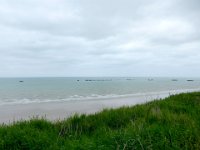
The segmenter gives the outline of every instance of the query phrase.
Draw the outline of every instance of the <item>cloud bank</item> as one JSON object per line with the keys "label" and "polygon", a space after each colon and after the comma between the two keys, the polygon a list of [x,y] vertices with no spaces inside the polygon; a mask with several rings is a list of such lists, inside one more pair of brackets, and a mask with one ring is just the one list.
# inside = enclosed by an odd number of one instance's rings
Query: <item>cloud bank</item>
{"label": "cloud bank", "polygon": [[200,0],[167,0],[169,1],[153,0],[93,0],[28,0],[30,1],[22,0],[0,0],[0,77],[15,76],[113,76],[200,76],[200,8]]}

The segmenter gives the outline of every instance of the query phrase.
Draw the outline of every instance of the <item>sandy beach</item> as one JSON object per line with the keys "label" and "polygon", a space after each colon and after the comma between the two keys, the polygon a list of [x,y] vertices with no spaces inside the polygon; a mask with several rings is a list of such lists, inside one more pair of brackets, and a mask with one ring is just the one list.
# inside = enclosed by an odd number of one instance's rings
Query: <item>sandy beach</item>
{"label": "sandy beach", "polygon": [[132,96],[128,97],[114,98],[94,100],[75,101],[57,102],[33,103],[27,104],[23,104],[1,105],[0,108],[0,124],[4,123],[7,124],[15,122],[13,121],[26,120],[35,117],[44,117],[49,120],[53,121],[60,120],[67,118],[77,113],[78,114],[89,114],[97,112],[102,110],[106,108],[115,108],[123,106],[129,106],[143,103],[156,99],[158,99],[166,97],[172,94],[180,93],[180,91],[175,91],[173,92],[166,92],[154,94],[144,95]]}

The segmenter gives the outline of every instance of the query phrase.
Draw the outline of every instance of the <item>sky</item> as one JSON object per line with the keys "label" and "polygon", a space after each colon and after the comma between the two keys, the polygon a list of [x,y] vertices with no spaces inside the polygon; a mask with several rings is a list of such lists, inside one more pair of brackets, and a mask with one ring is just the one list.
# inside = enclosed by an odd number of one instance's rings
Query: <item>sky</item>
{"label": "sky", "polygon": [[53,76],[57,77],[86,76],[159,76],[182,77],[200,77],[200,0],[95,0],[0,0],[0,77],[40,77]]}

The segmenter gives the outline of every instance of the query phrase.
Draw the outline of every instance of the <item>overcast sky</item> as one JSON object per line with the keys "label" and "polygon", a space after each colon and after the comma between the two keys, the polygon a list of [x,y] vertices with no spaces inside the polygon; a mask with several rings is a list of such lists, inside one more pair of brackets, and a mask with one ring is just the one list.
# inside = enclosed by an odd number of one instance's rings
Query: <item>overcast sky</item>
{"label": "overcast sky", "polygon": [[101,0],[0,0],[0,77],[28,76],[125,76],[200,76],[200,0]]}

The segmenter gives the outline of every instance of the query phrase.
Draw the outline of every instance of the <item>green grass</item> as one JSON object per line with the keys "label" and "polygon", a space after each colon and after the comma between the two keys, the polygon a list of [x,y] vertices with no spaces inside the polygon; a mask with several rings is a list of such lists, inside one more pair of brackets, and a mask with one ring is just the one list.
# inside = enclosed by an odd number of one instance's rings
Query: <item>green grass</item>
{"label": "green grass", "polygon": [[13,150],[29,150],[27,149],[38,150],[42,149],[53,150],[75,149],[79,150],[83,149],[90,150],[110,150],[115,149],[119,150],[132,149],[194,149],[200,149],[200,93],[198,92],[192,93],[182,94],[171,96],[163,100],[157,100],[142,105],[138,105],[131,107],[124,107],[117,109],[111,109],[102,111],[102,112],[91,115],[82,115],[80,116],[76,115],[66,120],[53,123],[43,119],[34,119],[26,121],[17,122],[11,125],[0,125],[0,149]]}

